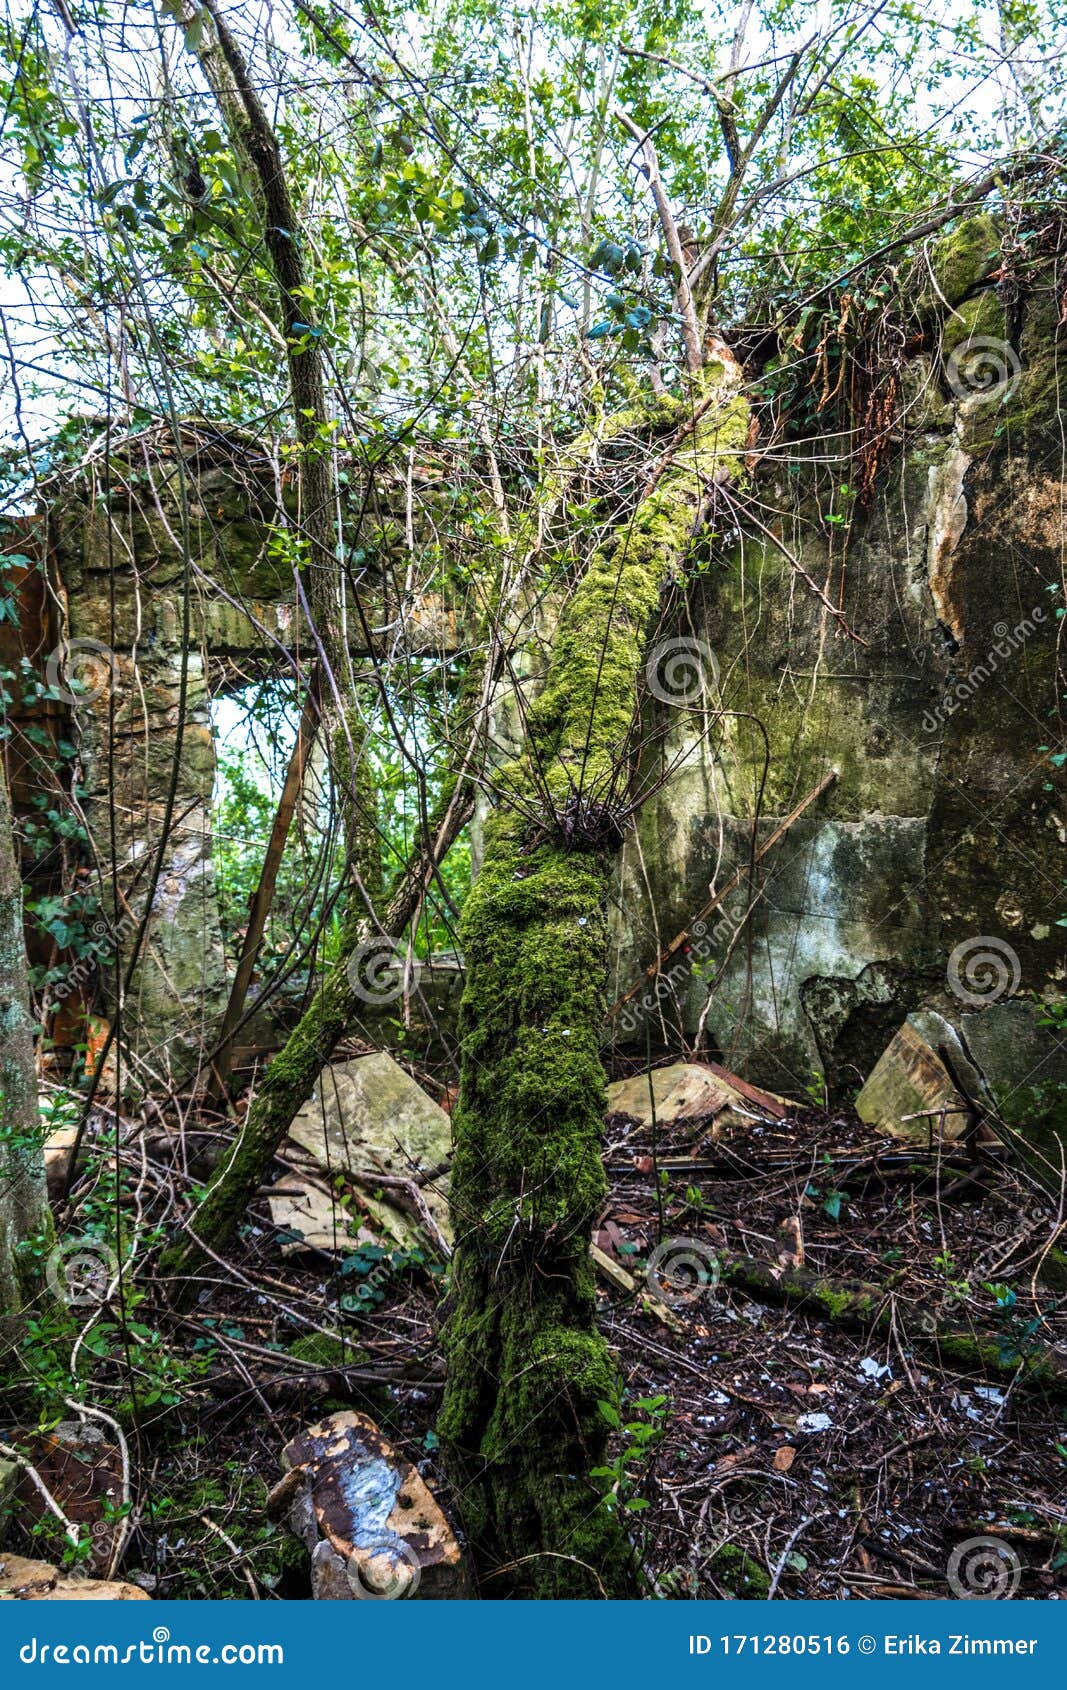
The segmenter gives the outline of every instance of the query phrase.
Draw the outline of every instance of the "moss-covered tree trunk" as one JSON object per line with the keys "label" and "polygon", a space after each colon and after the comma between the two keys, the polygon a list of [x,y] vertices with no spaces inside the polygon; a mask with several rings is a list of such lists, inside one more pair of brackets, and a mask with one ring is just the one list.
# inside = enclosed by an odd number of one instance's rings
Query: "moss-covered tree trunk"
{"label": "moss-covered tree trunk", "polygon": [[562,615],[544,692],[530,713],[525,756],[500,774],[501,803],[487,826],[484,865],[471,893],[462,925],[467,977],[462,1009],[462,1074],[451,1190],[457,1242],[446,1342],[449,1380],[439,1427],[466,1527],[494,1596],[585,1597],[620,1594],[629,1582],[631,1555],[619,1521],[607,1511],[589,1471],[603,1460],[607,1428],[597,1402],[615,1395],[610,1356],[596,1325],[589,1235],[606,1190],[600,1152],[605,1090],[600,1048],[607,957],[606,906],[618,841],[611,824],[633,726],[647,639],[665,579],[680,567],[712,485],[738,473],[747,427],[747,407],[728,392],[721,364],[704,372],[672,449],[658,459],[634,516],[596,551]]}
{"label": "moss-covered tree trunk", "polygon": [[23,925],[22,890],[14,848],[10,805],[4,775],[0,768],[0,1313],[12,1312],[20,1305],[26,1277],[17,1261],[18,1242],[43,1235],[49,1223],[40,1134],[36,1078]]}

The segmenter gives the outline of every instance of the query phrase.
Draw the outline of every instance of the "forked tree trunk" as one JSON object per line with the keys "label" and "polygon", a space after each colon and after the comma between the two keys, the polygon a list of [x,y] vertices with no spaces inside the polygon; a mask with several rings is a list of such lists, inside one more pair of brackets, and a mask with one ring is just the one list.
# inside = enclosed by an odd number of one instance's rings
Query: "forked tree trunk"
{"label": "forked tree trunk", "polygon": [[19,1243],[45,1238],[50,1228],[44,1175],[23,924],[22,890],[14,848],[10,806],[4,774],[0,768],[0,1313],[11,1313],[21,1305],[37,1279],[31,1265],[40,1255],[19,1259]]}
{"label": "forked tree trunk", "polygon": [[497,777],[504,796],[487,828],[484,863],[467,902],[462,931],[467,973],[462,1009],[462,1073],[451,1189],[457,1245],[453,1266],[452,1309],[445,1331],[449,1378],[439,1428],[468,1534],[491,1577],[485,1594],[564,1598],[620,1595],[630,1581],[630,1551],[620,1524],[607,1510],[589,1471],[603,1461],[608,1426],[597,1402],[617,1395],[609,1353],[596,1325],[589,1235],[607,1189],[600,1156],[606,1083],[599,1055],[607,958],[606,909],[616,845],[604,807],[620,786],[651,626],[665,579],[680,566],[712,484],[740,473],[749,414],[742,398],[729,396],[718,364],[699,377],[690,417],[636,512],[593,556],[561,619],[544,692],[530,713],[525,757]]}

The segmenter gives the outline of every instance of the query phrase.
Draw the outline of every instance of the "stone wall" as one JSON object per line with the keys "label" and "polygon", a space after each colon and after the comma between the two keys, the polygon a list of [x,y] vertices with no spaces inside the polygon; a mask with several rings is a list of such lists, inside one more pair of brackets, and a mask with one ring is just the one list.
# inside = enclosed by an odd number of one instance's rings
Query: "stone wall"
{"label": "stone wall", "polygon": [[[644,806],[622,867],[612,987],[619,994],[679,931],[828,770],[837,780],[714,915],[659,983],[614,1017],[613,1038],[627,1046],[672,1042],[695,1033],[704,1015],[709,1045],[753,1079],[796,1093],[825,1073],[840,1090],[857,1084],[908,1011],[945,987],[950,961],[972,995],[1063,994],[1067,896],[1062,777],[1049,755],[1064,750],[1056,677],[1064,567],[1064,439],[1058,407],[1061,281],[1047,266],[1007,322],[993,281],[1001,242],[994,226],[983,218],[934,248],[931,269],[939,284],[917,308],[926,346],[904,369],[905,417],[870,510],[855,517],[847,547],[802,494],[782,453],[759,473],[763,507],[797,510],[778,530],[795,557],[841,609],[860,640],[849,639],[780,550],[758,535],[695,583],[673,635],[694,641],[707,683],[701,711],[649,701],[645,779],[676,763],[669,782]],[[979,384],[1002,370],[1007,379],[991,389]]]}
{"label": "stone wall", "polygon": [[[293,513],[291,480],[256,442],[190,421],[175,441],[165,428],[119,442],[54,483],[46,512],[48,549],[59,601],[65,659],[59,670],[79,748],[83,802],[104,918],[93,960],[108,1014],[115,1015],[114,958],[127,968],[162,842],[162,863],[144,941],[122,1012],[127,1045],[141,1074],[186,1076],[189,1064],[211,1041],[225,1004],[227,979],[212,858],[211,805],[216,769],[209,698],[267,673],[308,675],[316,657],[292,563],[277,538]],[[351,574],[380,654],[450,652],[455,646],[455,617],[440,591],[407,602],[391,564],[413,522],[421,538],[433,516],[434,484],[420,480],[411,513],[395,506],[412,495],[383,476],[346,537],[364,549]],[[350,605],[354,657],[367,655],[362,619]]]}

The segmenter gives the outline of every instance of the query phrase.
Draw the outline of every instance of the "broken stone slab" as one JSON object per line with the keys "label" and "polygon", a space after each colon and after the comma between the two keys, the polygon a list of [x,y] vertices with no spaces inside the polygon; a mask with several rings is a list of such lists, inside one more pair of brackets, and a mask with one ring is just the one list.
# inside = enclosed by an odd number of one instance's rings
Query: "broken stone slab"
{"label": "broken stone slab", "polygon": [[[290,1138],[333,1174],[339,1171],[369,1188],[366,1205],[404,1248],[424,1239],[427,1230],[409,1200],[376,1186],[375,1175],[409,1182],[438,1168],[452,1156],[451,1119],[387,1053],[377,1052],[326,1067],[317,1081],[315,1091],[290,1126]],[[431,1184],[418,1187],[418,1195],[445,1242],[451,1244],[452,1236],[447,1197],[447,1175],[437,1175]]]}
{"label": "broken stone slab", "polygon": [[[932,1133],[950,1140],[958,1139],[966,1129],[967,1115],[946,1068],[928,1041],[910,1019],[904,1022],[884,1051],[858,1095],[855,1106],[860,1118],[873,1128],[909,1142],[926,1143]],[[943,1126],[938,1112],[945,1109]]]}
{"label": "broken stone slab", "polygon": [[290,1528],[305,1544],[312,1557],[313,1596],[317,1599],[465,1599],[471,1594],[461,1549],[447,1520],[419,1472],[392,1448],[375,1423],[360,1411],[343,1410],[332,1415],[298,1435],[285,1448],[282,1459],[288,1473],[272,1495],[276,1505],[286,1503]]}
{"label": "broken stone slab", "polygon": [[65,1190],[71,1158],[80,1131],[77,1126],[65,1126],[58,1129],[46,1139],[43,1148],[46,1181],[49,1200],[53,1203],[59,1202]]}
{"label": "broken stone slab", "polygon": [[359,1217],[328,1192],[292,1173],[284,1176],[271,1187],[268,1205],[272,1223],[284,1236],[281,1246],[282,1257],[292,1257],[308,1250],[330,1253],[351,1253],[361,1245],[377,1243],[376,1235],[360,1223]]}
{"label": "broken stone slab", "polygon": [[[120,1450],[109,1441],[99,1425],[70,1419],[59,1423],[46,1433],[27,1433],[15,1439],[26,1447],[33,1468],[66,1517],[89,1542],[87,1572],[105,1574],[125,1537],[126,1525],[118,1511],[123,1499],[123,1465]],[[43,1519],[47,1513],[40,1491],[25,1470],[20,1469],[14,1491],[20,1513],[32,1519]]]}
{"label": "broken stone slab", "polygon": [[1043,1006],[1030,998],[1016,997],[963,1010],[954,1021],[958,1039],[977,1076],[979,1103],[984,1091],[1007,1130],[1007,1141],[1043,1185],[1058,1198],[1067,1164],[1067,1045],[1062,1026],[1046,1025],[1052,1018]]}
{"label": "broken stone slab", "polygon": [[[1051,1192],[1058,1193],[1067,1159],[1067,1045],[1056,1027],[1045,1026],[1049,1014],[1035,1001],[1020,997],[966,1007],[943,998],[912,1013],[885,1050],[857,1098],[856,1108],[864,1122],[908,1141],[926,1141],[930,1131],[931,1119],[906,1120],[907,1116],[973,1101],[984,1117],[982,1137],[1003,1139]],[[966,1129],[966,1113],[946,1113],[943,1137],[957,1140]],[[938,1051],[944,1049],[968,1099],[960,1100],[952,1079]]]}
{"label": "broken stone slab", "polygon": [[65,1574],[52,1564],[28,1559],[14,1555],[1,1555],[0,1560],[0,1600],[150,1600],[146,1592],[130,1582],[75,1577]]}
{"label": "broken stone slab", "polygon": [[678,1063],[628,1077],[607,1086],[608,1112],[627,1115],[645,1128],[651,1127],[654,1117],[660,1127],[677,1122],[707,1122],[712,1138],[718,1137],[727,1125],[739,1125],[770,1116],[780,1120],[794,1107],[785,1099],[744,1082],[717,1064]]}

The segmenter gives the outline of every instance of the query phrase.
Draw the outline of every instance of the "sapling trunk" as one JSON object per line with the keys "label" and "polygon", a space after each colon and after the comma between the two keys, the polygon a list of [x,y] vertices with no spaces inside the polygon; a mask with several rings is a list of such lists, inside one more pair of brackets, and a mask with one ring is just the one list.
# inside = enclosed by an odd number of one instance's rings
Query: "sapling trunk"
{"label": "sapling trunk", "polygon": [[43,1161],[24,934],[22,889],[14,845],[10,805],[4,773],[0,768],[0,1314],[16,1311],[36,1284],[27,1264],[41,1255],[19,1262],[18,1244],[46,1237],[50,1230]]}

